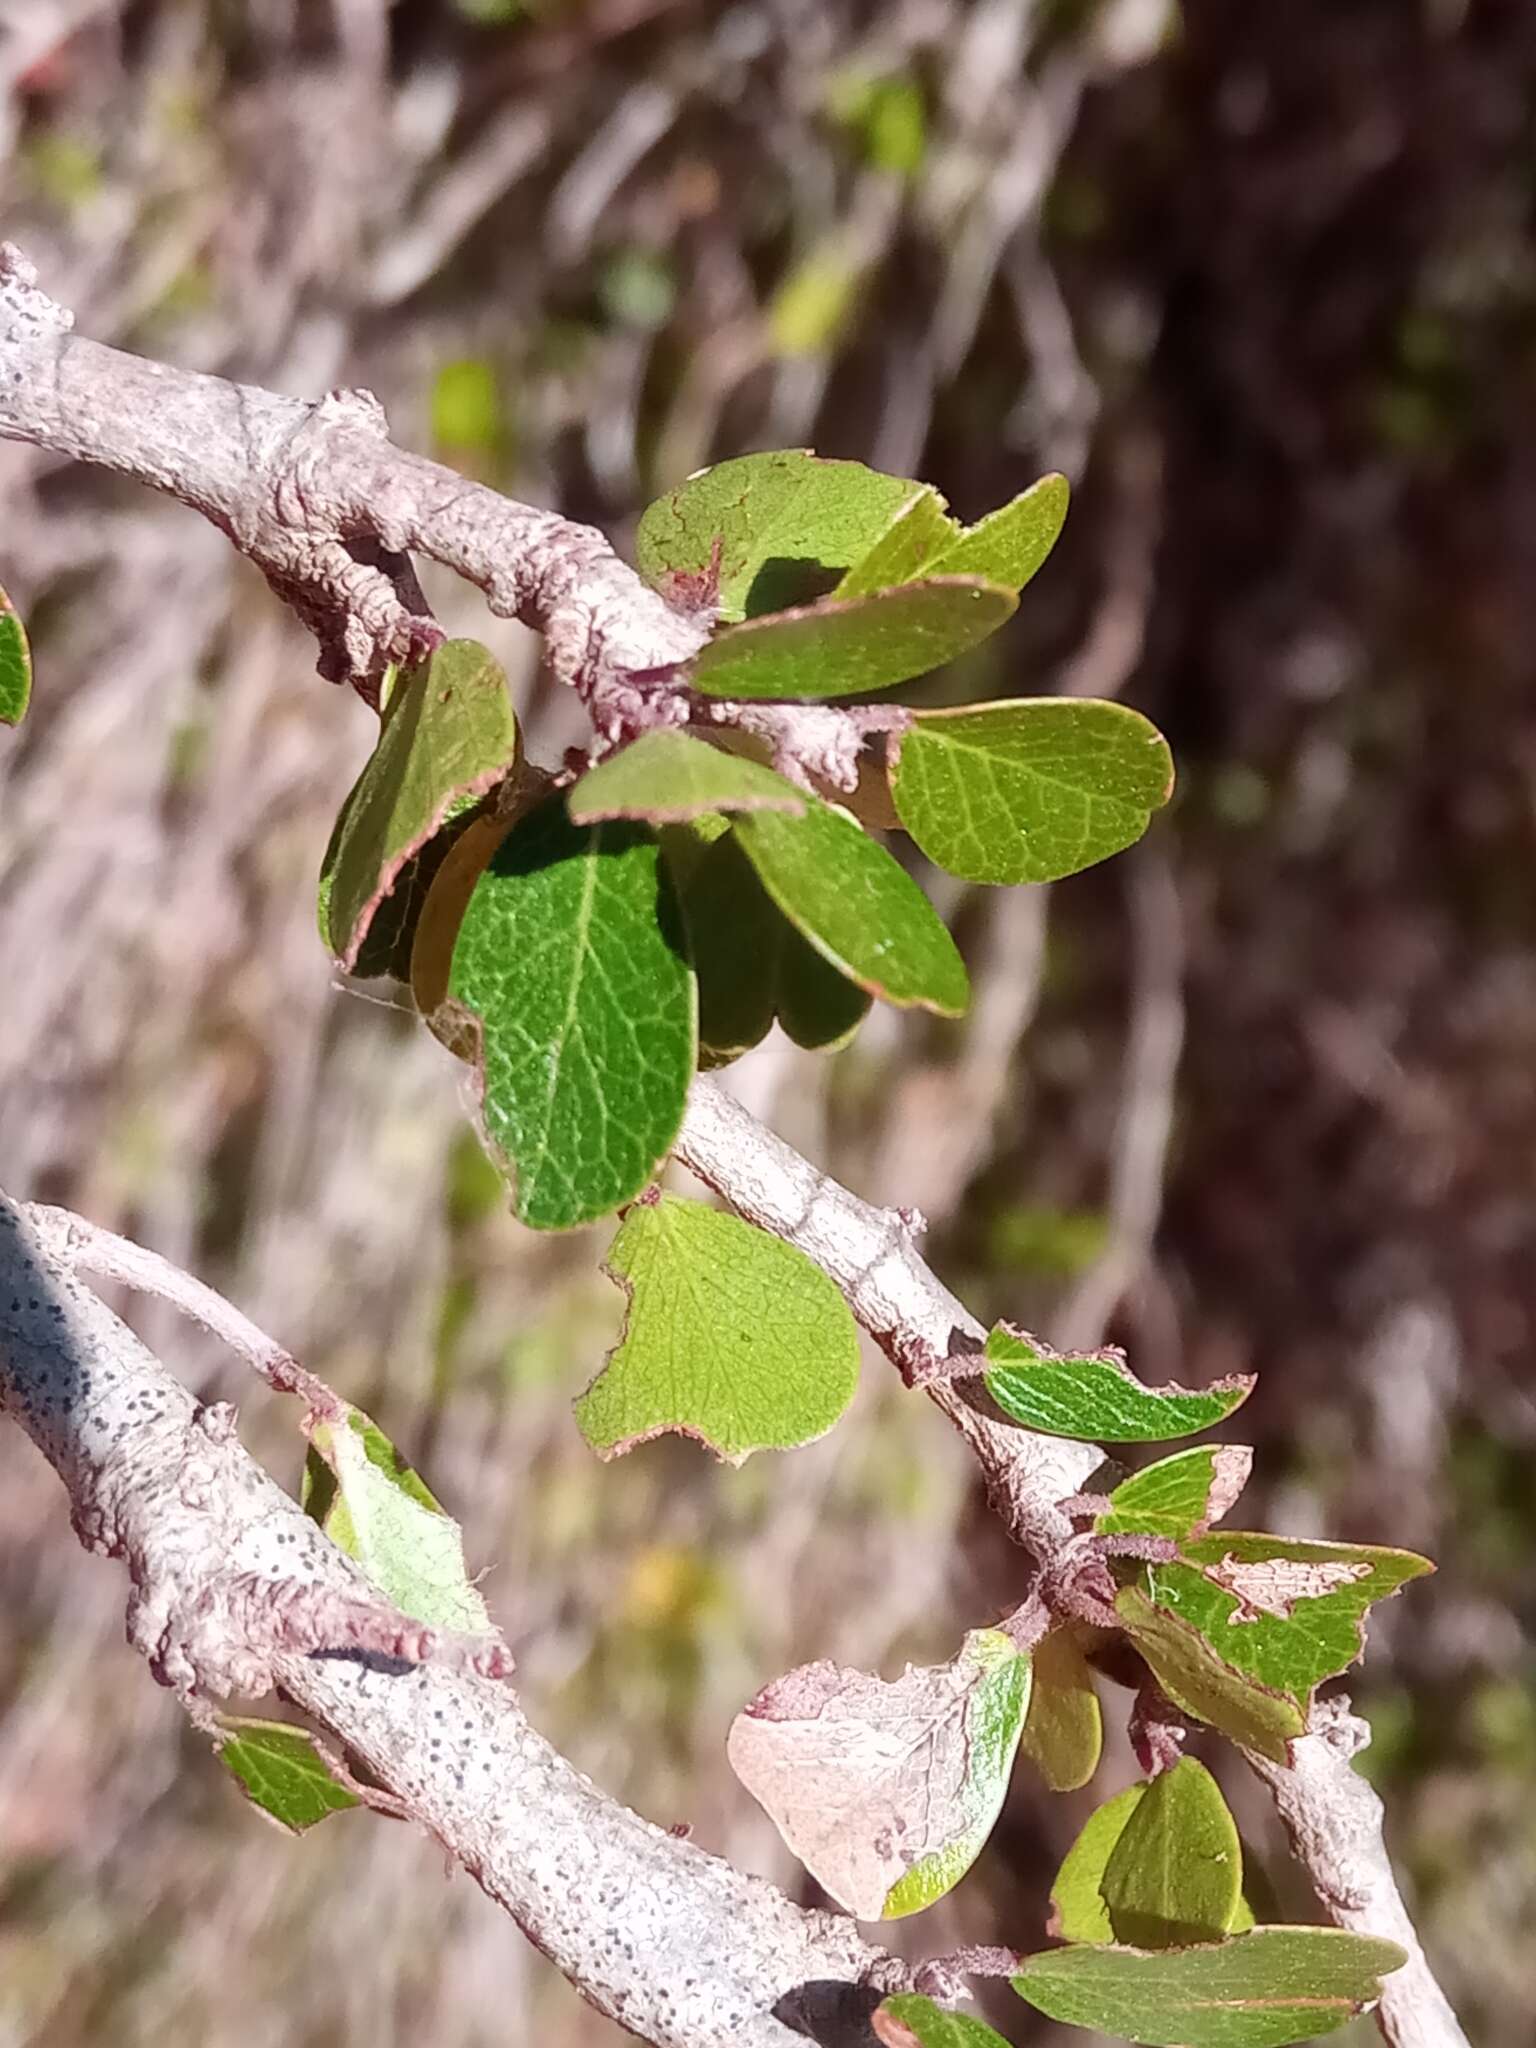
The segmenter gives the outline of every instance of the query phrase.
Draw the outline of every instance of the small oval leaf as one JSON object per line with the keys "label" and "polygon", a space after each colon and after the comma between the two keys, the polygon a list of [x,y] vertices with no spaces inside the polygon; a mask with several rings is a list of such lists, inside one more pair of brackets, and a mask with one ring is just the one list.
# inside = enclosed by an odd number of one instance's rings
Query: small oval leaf
{"label": "small oval leaf", "polygon": [[1121,851],[1141,837],[1153,812],[1168,800],[1174,779],[1167,741],[1141,714],[1117,703],[1063,699],[1022,699],[919,714],[897,743],[890,771],[893,801],[907,831],[936,864],[965,880],[993,884],[1043,883],[1065,877]]}
{"label": "small oval leaf", "polygon": [[1034,1682],[1022,1747],[1052,1791],[1073,1791],[1087,1783],[1097,1769],[1102,1749],[1102,1711],[1092,1676],[1070,1623],[1052,1628],[1034,1648]]}
{"label": "small oval leaf", "polygon": [[1066,478],[1058,472],[1045,475],[1011,501],[963,531],[929,566],[929,573],[979,575],[1018,591],[1033,578],[1052,550],[1065,522],[1071,492]]}
{"label": "small oval leaf", "polygon": [[1095,1521],[1095,1533],[1147,1533],[1179,1540],[1204,1531],[1229,1512],[1245,1486],[1252,1466],[1253,1450],[1240,1444],[1205,1445],[1175,1453],[1132,1475],[1109,1494],[1109,1506]]}
{"label": "small oval leaf", "polygon": [[[513,1213],[532,1228],[561,1229],[593,1220],[639,1194],[677,1138],[696,1061],[696,990],[656,839],[646,828],[626,821],[579,828],[567,819],[562,798],[547,801],[507,833],[474,883],[453,948],[443,1007],[479,1058],[484,1127],[513,1180]],[[451,855],[436,886],[445,887],[455,864]],[[421,955],[433,906],[430,901],[417,951]]]}
{"label": "small oval leaf", "polygon": [[1186,1757],[1151,1781],[1107,1859],[1099,1883],[1116,1941],[1143,1948],[1168,1948],[1219,1940],[1231,1930],[1241,1903],[1242,1853],[1236,1825],[1213,1777],[1198,1760]]}
{"label": "small oval leaf", "polygon": [[621,818],[642,819],[657,823],[684,823],[710,814],[769,809],[799,816],[805,810],[805,796],[784,778],[757,761],[728,752],[677,730],[647,733],[591,769],[570,790],[567,801],[569,816],[580,825]]}
{"label": "small oval leaf", "polygon": [[1030,1956],[1012,1983],[1019,1997],[1049,2017],[1156,2048],[1278,2048],[1333,2032],[1379,1999],[1381,1977],[1403,1966],[1407,1958],[1397,1945],[1325,1927],[1263,1927],[1220,1943],[1173,1950],[1144,1951],[1128,1947],[1080,1946]]}
{"label": "small oval leaf", "polygon": [[962,1015],[969,1001],[968,977],[952,938],[919,887],[886,850],[843,813],[813,799],[798,820],[766,812],[737,818],[733,828],[767,891],[782,912],[833,967],[872,994],[899,1007],[922,1006],[949,1018]]}
{"label": "small oval leaf", "polygon": [[822,699],[883,690],[933,670],[967,652],[998,629],[1017,608],[1015,593],[979,578],[937,577],[846,600],[837,599],[765,615],[718,633],[694,660],[693,685],[706,695],[735,699]]}

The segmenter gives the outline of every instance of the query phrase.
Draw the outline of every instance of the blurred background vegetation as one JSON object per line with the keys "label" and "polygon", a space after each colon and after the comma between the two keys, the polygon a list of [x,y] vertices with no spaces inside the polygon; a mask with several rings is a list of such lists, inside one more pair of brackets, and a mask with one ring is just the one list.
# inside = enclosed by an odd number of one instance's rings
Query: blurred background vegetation
{"label": "blurred background vegetation", "polygon": [[[1057,466],[1076,487],[1067,533],[1009,629],[938,691],[1122,694],[1164,725],[1180,764],[1179,798],[1138,852],[1049,893],[938,890],[979,981],[964,1027],[881,1016],[830,1063],[773,1042],[734,1072],[745,1099],[862,1193],[924,1208],[935,1262],[983,1317],[1008,1312],[1061,1341],[1116,1336],[1147,1379],[1262,1373],[1238,1432],[1260,1452],[1246,1523],[1425,1548],[1442,1573],[1379,1614],[1361,1683],[1395,1849],[1437,1966],[1484,2048],[1524,2048],[1536,1993],[1536,1694],[1533,1690],[1536,1244],[1536,688],[1536,12],[1523,0],[735,0],[0,0],[0,219],[89,335],[301,395],[362,381],[382,396],[401,441],[626,537],[642,504],[703,461],[756,446],[804,444],[934,480],[970,518]],[[205,1276],[382,1420],[461,1519],[538,1721],[611,1791],[811,1896],[722,1760],[729,1716],[767,1677],[816,1654],[884,1668],[935,1657],[1018,1595],[1020,1575],[939,1420],[872,1360],[856,1412],[821,1446],[728,1473],[684,1443],[597,1467],[568,1414],[617,1327],[600,1230],[540,1241],[512,1225],[465,1124],[461,1073],[392,1001],[339,988],[314,938],[311,890],[331,815],[369,747],[370,714],[312,676],[312,650],[218,536],[185,511],[19,448],[0,448],[0,566],[37,643],[38,706],[0,755],[0,1170],[13,1193],[68,1202]],[[0,1436],[0,2043],[208,2048],[616,2042],[427,1840],[356,1814],[298,1846],[263,1828],[121,1642],[122,1584],[75,1548],[52,1475]],[[952,1899],[901,1932],[912,1948],[1039,1940],[1049,1873],[1089,1807],[1134,1774],[1121,1741],[1088,1794],[1052,1800],[1024,1770],[987,1857]],[[203,1391],[243,1401],[247,1438],[287,1482],[299,1465],[292,1420],[172,1317],[141,1305],[138,1326]],[[581,733],[574,709],[539,683],[531,640],[434,578],[444,621],[497,647],[546,759]],[[1228,1789],[1296,1915],[1271,1823],[1239,1773]],[[1015,2007],[997,2018],[1021,2044],[1066,2039]]]}

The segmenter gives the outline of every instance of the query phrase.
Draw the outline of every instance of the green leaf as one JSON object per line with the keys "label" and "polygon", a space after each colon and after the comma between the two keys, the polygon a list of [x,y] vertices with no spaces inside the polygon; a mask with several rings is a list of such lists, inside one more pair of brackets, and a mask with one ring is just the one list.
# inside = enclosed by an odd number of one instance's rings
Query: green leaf
{"label": "green leaf", "polygon": [[644,827],[622,821],[583,828],[570,823],[559,797],[543,804],[508,832],[474,885],[452,952],[445,999],[461,1037],[479,1043],[485,1129],[513,1180],[513,1213],[533,1228],[559,1229],[590,1221],[632,1199],[647,1184],[677,1137],[696,1060],[696,991],[656,840]]}
{"label": "green leaf", "polygon": [[413,1620],[467,1634],[489,1633],[491,1625],[483,1600],[466,1575],[460,1528],[435,1499],[420,1477],[368,1415],[349,1405],[343,1420],[311,1420],[301,1499],[305,1508],[337,1546],[351,1556],[393,1604]]}
{"label": "green leaf", "polygon": [[1142,1581],[1149,1600],[1159,1610],[1199,1632],[1225,1664],[1241,1676],[1289,1699],[1304,1717],[1317,1684],[1348,1669],[1364,1652],[1363,1622],[1369,1607],[1434,1568],[1426,1559],[1405,1551],[1333,1543],[1296,1541],[1250,1532],[1223,1532],[1192,1539],[1181,1546],[1183,1561],[1146,1567]]}
{"label": "green leaf", "polygon": [[776,1237],[702,1203],[664,1194],[629,1210],[610,1250],[606,1270],[630,1296],[623,1338],[576,1406],[577,1425],[599,1455],[610,1459],[665,1431],[695,1436],[725,1462],[739,1464],[754,1450],[795,1448],[830,1431],[853,1397],[859,1366],[858,1333],[843,1295],[817,1265]]}
{"label": "green leaf", "polygon": [[1134,1378],[1118,1351],[1081,1355],[1056,1354],[1027,1333],[1002,1323],[991,1332],[984,1351],[991,1365],[984,1378],[993,1400],[1013,1420],[1030,1429],[1057,1436],[1104,1442],[1161,1441],[1191,1434],[1218,1424],[1246,1399],[1255,1381],[1252,1376],[1231,1376],[1197,1392],[1174,1386],[1147,1388]]}
{"label": "green leaf", "polygon": [[770,897],[826,961],[872,994],[899,1007],[921,1006],[951,1018],[963,1013],[969,1001],[968,977],[950,935],[921,890],[890,855],[842,812],[811,798],[801,819],[763,812],[738,817],[733,827]]}
{"label": "green leaf", "polygon": [[[933,570],[937,560],[959,541],[963,529],[947,514],[943,497],[931,487],[923,486],[912,496],[875,546],[849,569],[832,595],[842,601],[918,580]],[[1006,585],[1006,576],[990,579]]]}
{"label": "green leaf", "polygon": [[903,1993],[885,1999],[872,2016],[871,2027],[882,2048],[1008,2048],[1008,2044],[991,2028],[973,2017],[943,2008],[921,1994]]}
{"label": "green leaf", "polygon": [[1249,1446],[1220,1444],[1196,1447],[1176,1453],[1141,1470],[1115,1488],[1109,1496],[1109,1508],[1095,1519],[1096,1534],[1136,1532],[1160,1535],[1179,1540],[1201,1533],[1230,1510],[1248,1480],[1253,1454]]}
{"label": "green leaf", "polygon": [[1253,1680],[1223,1659],[1206,1635],[1191,1623],[1155,1604],[1138,1586],[1122,1586],[1114,1604],[1129,1637],[1170,1699],[1197,1718],[1219,1728],[1235,1741],[1280,1763],[1288,1762],[1287,1742],[1305,1732],[1305,1717],[1292,1696]]}
{"label": "green leaf", "polygon": [[640,571],[655,585],[676,590],[679,582],[727,618],[739,618],[801,601],[805,576],[819,574],[828,589],[827,572],[844,570],[867,553],[922,485],[874,471],[856,462],[826,460],[802,449],[738,457],[702,471],[645,510],[637,528],[636,549]]}
{"label": "green leaf", "polygon": [[32,678],[32,666],[28,640],[19,618],[4,590],[0,587],[0,724],[15,726],[21,722],[29,703]]}
{"label": "green leaf", "polygon": [[1237,1829],[1215,1780],[1199,1761],[1186,1757],[1151,1781],[1106,1861],[1099,1885],[1117,1941],[1145,1948],[1166,1948],[1218,1940],[1230,1931],[1241,1903],[1242,1855]]}
{"label": "green leaf", "polygon": [[1064,525],[1070,493],[1066,477],[1052,472],[963,532],[928,567],[929,573],[978,575],[1017,591],[1030,581],[1050,553]]}
{"label": "green leaf", "polygon": [[1042,883],[1069,875],[1124,849],[1142,836],[1152,812],[1168,801],[1174,774],[1166,741],[1144,717],[1124,705],[1091,700],[1021,699],[920,714],[895,744],[890,774],[893,801],[906,830],[936,864],[967,880],[993,884]]}
{"label": "green leaf", "polygon": [[219,1715],[218,1724],[225,1737],[218,1751],[220,1760],[241,1785],[250,1801],[291,1833],[301,1834],[331,1814],[361,1805],[361,1799],[336,1779],[316,1748],[313,1737],[298,1727],[267,1720]]}
{"label": "green leaf", "polygon": [[726,1062],[760,1042],[777,1014],[790,1039],[808,1049],[833,1049],[847,1041],[869,1010],[871,997],[823,960],[770,900],[740,842],[729,830],[705,845],[691,828],[675,828],[664,834],[663,843],[677,890],[698,985],[701,1054],[714,1064]]}
{"label": "green leaf", "polygon": [[1127,1947],[1075,1947],[1032,1955],[1011,1983],[1022,1999],[1049,2017],[1158,2048],[1277,2048],[1334,2031],[1380,1998],[1380,1978],[1403,1965],[1407,1956],[1394,1944],[1321,1927],[1267,1927],[1211,1945],[1149,1952]]}
{"label": "green leaf", "polygon": [[1033,1689],[1021,1745],[1052,1791],[1072,1791],[1087,1783],[1097,1768],[1102,1748],[1102,1712],[1092,1676],[1070,1624],[1053,1627],[1035,1647]]}
{"label": "green leaf", "polygon": [[378,744],[342,809],[322,873],[323,925],[330,944],[344,970],[355,968],[376,914],[402,878],[403,869],[456,814],[465,810],[514,769],[517,751],[517,731],[502,670],[486,650],[473,641],[447,641],[427,659],[402,674],[389,699]]}
{"label": "green leaf", "polygon": [[1001,586],[973,577],[935,577],[849,599],[834,599],[756,617],[718,633],[694,659],[693,685],[706,695],[735,699],[831,698],[891,688],[959,657],[998,629],[1017,608],[1016,595]]}
{"label": "green leaf", "polygon": [[777,962],[776,1005],[781,1028],[794,1043],[808,1050],[836,1051],[849,1041],[871,1008],[872,996],[826,961],[787,920],[779,918],[780,934]]}
{"label": "green leaf", "polygon": [[1109,1944],[1116,1938],[1101,1887],[1105,1866],[1148,1790],[1149,1784],[1142,1780],[1100,1805],[1088,1818],[1058,1870],[1050,1892],[1051,1910],[1047,1931],[1053,1939],[1075,1943]]}
{"label": "green leaf", "polygon": [[766,1810],[788,1845],[835,1900],[858,1918],[898,1917],[920,1910],[947,1892],[974,1862],[999,1813],[1029,1700],[1031,1659],[998,1630],[968,1633],[957,1658],[945,1666],[908,1670],[894,1683],[824,1661],[799,1668],[765,1688],[733,1722],[727,1752],[738,1778]]}
{"label": "green leaf", "polygon": [[678,731],[658,731],[644,735],[585,774],[568,793],[567,806],[571,819],[581,825],[619,818],[646,819],[656,823],[683,823],[714,813],[768,809],[801,816],[805,807],[804,795],[777,773],[753,760],[730,753]]}

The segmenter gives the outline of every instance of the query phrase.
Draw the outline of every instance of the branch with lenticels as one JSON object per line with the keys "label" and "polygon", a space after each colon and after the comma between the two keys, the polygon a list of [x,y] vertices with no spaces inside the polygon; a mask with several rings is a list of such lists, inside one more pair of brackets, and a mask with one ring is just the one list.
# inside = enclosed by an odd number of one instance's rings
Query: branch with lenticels
{"label": "branch with lenticels", "polygon": [[[0,1250],[26,1283],[0,1292],[33,1305],[0,1325],[0,1398],[60,1470],[86,1540],[128,1558],[135,1582],[132,1628],[160,1674],[192,1700],[234,1676],[272,1682],[363,1758],[387,1790],[445,1841],[591,2001],[648,2039],[682,2048],[814,2038],[870,2042],[866,2014],[896,1966],[835,1916],[811,1913],[608,1802],[543,1743],[470,1651],[389,1635],[393,1622],[339,1552],[243,1456],[221,1411],[200,1410],[72,1275],[70,1249],[89,1266],[90,1238],[6,1207]],[[205,514],[316,632],[323,673],[370,692],[387,666],[437,639],[409,561],[412,551],[446,564],[483,589],[493,609],[540,629],[552,671],[582,694],[601,745],[653,724],[732,719],[688,690],[687,668],[713,623],[649,588],[596,531],[514,502],[390,443],[382,411],[367,392],[334,393],[313,406],[133,357],[76,336],[19,251],[0,246],[0,434],[132,477]],[[743,1216],[805,1252],[831,1276],[874,1341],[965,1437],[1003,1522],[1048,1579],[1074,1529],[1065,1508],[1103,1459],[1096,1447],[1033,1435],[1003,1420],[965,1368],[985,1335],[917,1253],[918,1218],[865,1204],[768,1131],[709,1079],[692,1091],[677,1156]],[[1319,1709],[1284,1767],[1251,1757],[1332,1920],[1400,1943],[1410,1962],[1386,1979],[1377,2021],[1392,2048],[1466,2048],[1465,2037],[1431,1973],[1390,1870],[1379,1800],[1350,1764],[1367,1731],[1339,1700]],[[860,731],[823,707],[779,706],[769,735],[786,770],[848,783]],[[426,1702],[459,1729],[458,1770],[427,1762]],[[325,1614],[350,1645],[346,1658],[316,1656],[314,1631]],[[210,1599],[220,1627],[201,1638]]]}

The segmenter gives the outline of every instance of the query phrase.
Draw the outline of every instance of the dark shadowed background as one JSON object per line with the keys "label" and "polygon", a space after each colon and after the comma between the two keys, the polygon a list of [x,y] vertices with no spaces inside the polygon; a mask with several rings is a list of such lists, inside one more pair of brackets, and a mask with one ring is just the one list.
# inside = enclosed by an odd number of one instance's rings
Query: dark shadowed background
{"label": "dark shadowed background", "polygon": [[[1060,1341],[1116,1336],[1146,1379],[1262,1373],[1237,1432],[1260,1452],[1245,1523],[1425,1548],[1442,1573],[1380,1613],[1361,1683],[1393,1845],[1437,1968],[1484,2048],[1524,2048],[1536,1995],[1536,1695],[1533,1691],[1536,1242],[1536,244],[1536,11],[1527,0],[888,0],[458,0],[0,0],[0,223],[94,337],[311,397],[342,381],[376,389],[404,443],[626,537],[643,503],[704,461],[757,446],[806,445],[932,479],[969,518],[1058,466],[1076,487],[1066,534],[1007,632],[929,692],[1123,695],[1165,726],[1180,765],[1179,797],[1138,852],[1048,893],[937,889],[979,981],[963,1027],[875,1016],[832,1062],[772,1042],[734,1072],[745,1099],[862,1193],[924,1208],[936,1264],[983,1318],[1007,1312]],[[538,1240],[509,1221],[465,1123],[461,1071],[392,1001],[340,988],[314,935],[313,883],[332,813],[370,746],[371,714],[313,676],[312,649],[218,536],[186,511],[15,447],[0,447],[0,573],[34,632],[39,700],[21,735],[0,742],[0,1172],[12,1193],[67,1202],[206,1277],[383,1422],[461,1519],[537,1719],[609,1790],[811,1895],[722,1757],[729,1716],[769,1676],[822,1653],[896,1673],[1017,1598],[1020,1574],[938,1417],[871,1359],[856,1410],[824,1444],[729,1473],[679,1443],[598,1467],[568,1413],[616,1330],[620,1298],[597,1270],[607,1231]],[[0,2043],[40,2048],[371,2048],[616,2043],[428,1840],[355,1814],[298,1845],[264,1828],[122,1643],[120,1577],[77,1551],[53,1476],[11,1435],[0,1436]],[[994,1845],[952,1898],[904,1930],[910,1948],[1040,1940],[1049,1874],[1090,1805],[1134,1774],[1118,1739],[1089,1794],[1052,1800],[1021,1771]],[[292,1418],[169,1314],[136,1309],[139,1328],[197,1387],[242,1400],[248,1441],[290,1482],[300,1459]],[[546,759],[582,729],[535,675],[535,646],[462,587],[432,579],[444,621],[497,647]],[[1298,1915],[1257,1790],[1233,1774],[1233,1803]],[[994,2015],[1021,2044],[1067,2040],[1016,2006]]]}

